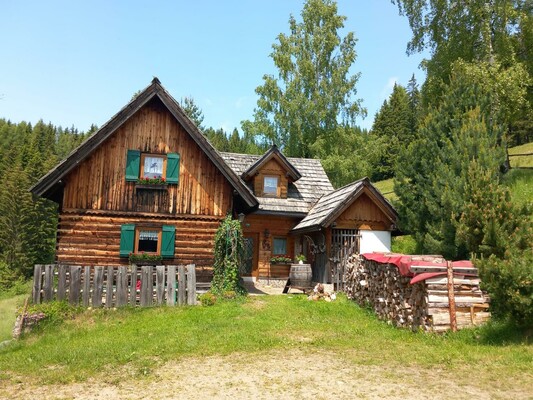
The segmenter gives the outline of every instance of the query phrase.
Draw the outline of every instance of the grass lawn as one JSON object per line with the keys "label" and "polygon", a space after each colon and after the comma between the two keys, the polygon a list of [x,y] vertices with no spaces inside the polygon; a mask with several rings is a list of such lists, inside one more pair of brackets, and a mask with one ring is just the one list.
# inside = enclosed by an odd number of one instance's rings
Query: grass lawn
{"label": "grass lawn", "polygon": [[0,299],[0,342],[11,339],[12,337],[12,331],[16,317],[16,312],[17,308],[23,305],[26,295],[19,295],[17,296]]}
{"label": "grass lawn", "polygon": [[522,205],[533,202],[533,169],[529,170],[523,169],[511,169],[503,178],[503,182],[510,190],[512,199],[514,203]]}
{"label": "grass lawn", "polygon": [[467,370],[470,378],[489,382],[498,381],[503,385],[522,385],[532,376],[533,356],[533,345],[513,330],[497,325],[440,336],[397,329],[375,319],[374,315],[343,297],[332,303],[308,301],[304,295],[250,297],[241,302],[223,302],[211,307],[145,308],[110,310],[88,310],[65,322],[45,325],[42,330],[0,349],[0,395],[2,386],[18,382],[38,384],[61,384],[84,381],[125,369],[139,375],[146,375],[168,362],[194,357],[226,356],[248,354],[252,357],[274,351],[286,352],[292,349],[341,355],[351,365],[372,368],[414,368],[426,371],[435,368],[444,369],[456,379],[463,379]]}

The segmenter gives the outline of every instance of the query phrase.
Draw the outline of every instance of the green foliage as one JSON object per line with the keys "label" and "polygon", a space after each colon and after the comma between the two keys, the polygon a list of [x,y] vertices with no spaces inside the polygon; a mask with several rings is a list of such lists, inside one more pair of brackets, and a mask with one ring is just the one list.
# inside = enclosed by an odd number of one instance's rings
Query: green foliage
{"label": "green foliage", "polygon": [[533,169],[526,170],[512,169],[503,176],[502,181],[509,189],[513,203],[519,206],[529,205],[533,204]]}
{"label": "green foliage", "polygon": [[353,100],[359,74],[351,74],[350,70],[356,58],[354,33],[350,32],[342,39],[338,33],[344,26],[345,17],[337,14],[337,4],[331,0],[307,0],[301,13],[302,21],[298,23],[292,15],[289,20],[290,35],[280,34],[277,42],[273,46],[272,58],[278,71],[278,78],[268,74],[263,77],[264,84],[255,89],[259,97],[254,114],[254,121],[243,121],[242,128],[245,133],[263,137],[270,143],[276,143],[288,156],[301,157],[314,157],[318,154],[312,147],[318,139],[328,142],[328,147],[332,147],[337,137],[337,127],[353,125],[356,116],[365,113],[358,100]]}
{"label": "green foliage", "polygon": [[222,222],[215,235],[214,256],[212,288],[212,292],[216,295],[220,295],[228,291],[232,291],[244,295],[247,291],[240,285],[240,274],[242,267],[242,257],[244,253],[244,245],[242,232],[242,228],[238,220],[233,220],[229,214]]}
{"label": "green foliage", "polygon": [[416,132],[412,130],[412,125],[416,126],[408,94],[405,88],[400,85],[395,84],[393,91],[388,100],[385,100],[381,108],[375,117],[371,132],[371,134],[380,139],[378,144],[381,150],[380,155],[374,164],[371,179],[376,180],[383,180],[393,177],[397,158],[400,152],[400,149],[407,148],[410,142],[414,139]]}
{"label": "green foliage", "polygon": [[[2,184],[0,191],[0,286],[6,287],[32,275],[34,263],[48,263],[52,261],[55,253],[55,236],[57,224],[57,205],[47,200],[33,197],[27,189],[84,139],[85,135],[72,128],[66,129],[39,121],[34,127],[26,122],[15,124],[0,118],[0,177]],[[97,129],[92,125],[91,130]]]}
{"label": "green foliage", "polygon": [[[485,70],[484,64],[494,65],[502,74],[515,75],[522,75],[522,80],[515,76],[506,82],[515,85],[527,86],[533,76],[533,8],[530,0],[476,0],[465,2],[422,0],[392,0],[398,4],[400,14],[407,16],[413,35],[406,49],[410,54],[429,49],[432,57],[423,61],[422,66],[426,69],[427,77],[423,87],[423,102],[428,110],[440,103],[453,74],[454,63],[460,60],[474,67],[478,66]],[[512,118],[505,120],[510,142],[518,144],[528,140],[533,133],[533,120],[531,112],[533,105],[533,91],[529,90],[528,95],[521,97],[528,102],[522,107],[514,108],[503,98],[501,105],[511,111]],[[523,96],[520,92],[507,91],[512,96]],[[505,84],[505,79],[500,81]]]}
{"label": "green foliage", "polygon": [[[456,240],[457,223],[465,206],[473,194],[470,189],[481,176],[497,185],[499,181],[499,167],[503,164],[505,157],[501,142],[501,130],[494,119],[490,99],[482,86],[467,80],[462,72],[458,72],[447,89],[441,105],[428,114],[420,128],[418,137],[400,156],[396,173],[395,190],[399,198],[398,206],[402,229],[413,234],[420,250],[428,253],[441,254],[450,258],[466,258],[471,250],[464,242]],[[469,172],[475,169],[477,176]]]}
{"label": "green foliage", "polygon": [[[533,329],[533,250],[530,248],[523,251],[512,251],[504,260],[493,255],[488,258],[475,260],[475,264],[479,268],[483,286],[491,295],[491,307],[495,316],[501,318],[508,318],[515,322],[520,326],[525,326]],[[533,235],[530,233],[529,238],[532,239]]]}
{"label": "green foliage", "polygon": [[206,292],[198,297],[198,299],[200,302],[202,306],[211,306],[215,304],[217,300],[217,298],[214,294],[210,292]]}
{"label": "green foliage", "polygon": [[42,321],[42,325],[50,325],[59,324],[66,320],[73,319],[77,314],[81,313],[85,309],[82,307],[78,307],[72,306],[66,301],[54,301],[38,304],[34,304],[28,307],[27,313],[31,314],[38,313],[42,313],[46,316]]}
{"label": "green foliage", "polygon": [[199,106],[196,103],[193,97],[187,96],[180,100],[180,104],[183,110],[196,126],[202,131],[204,130],[204,126],[202,125],[204,118],[203,113]]}
{"label": "green foliage", "polygon": [[418,254],[416,241],[414,239],[411,235],[404,235],[402,236],[397,236],[392,238],[392,252],[396,253],[409,255],[410,254]]}

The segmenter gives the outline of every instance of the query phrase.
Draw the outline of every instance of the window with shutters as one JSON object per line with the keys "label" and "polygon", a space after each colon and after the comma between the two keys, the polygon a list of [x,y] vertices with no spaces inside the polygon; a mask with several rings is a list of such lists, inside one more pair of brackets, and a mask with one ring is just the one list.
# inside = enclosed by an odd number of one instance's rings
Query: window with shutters
{"label": "window with shutters", "polygon": [[125,224],[121,226],[120,253],[120,257],[127,257],[132,253],[147,253],[160,255],[164,258],[173,258],[175,253],[175,226],[171,225],[155,226],[149,226],[130,224]]}
{"label": "window with shutters", "polygon": [[157,154],[149,153],[142,153],[138,150],[128,150],[126,164],[126,181],[142,183],[152,183],[179,184],[180,155],[177,153]]}

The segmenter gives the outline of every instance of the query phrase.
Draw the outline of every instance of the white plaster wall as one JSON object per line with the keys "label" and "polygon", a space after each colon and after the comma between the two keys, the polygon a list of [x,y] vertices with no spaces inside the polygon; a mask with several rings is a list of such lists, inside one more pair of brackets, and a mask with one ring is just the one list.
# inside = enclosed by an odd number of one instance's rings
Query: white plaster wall
{"label": "white plaster wall", "polygon": [[360,253],[383,252],[391,252],[391,231],[380,231],[360,230],[361,237],[360,248]]}

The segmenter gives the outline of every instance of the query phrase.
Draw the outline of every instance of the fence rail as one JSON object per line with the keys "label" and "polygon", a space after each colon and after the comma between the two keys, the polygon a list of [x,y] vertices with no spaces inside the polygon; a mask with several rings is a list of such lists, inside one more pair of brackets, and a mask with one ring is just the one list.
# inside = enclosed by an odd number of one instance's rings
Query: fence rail
{"label": "fence rail", "polygon": [[32,295],[34,304],[56,300],[61,301],[66,300],[72,305],[82,305],[86,307],[119,307],[128,305],[146,307],[165,304],[169,306],[182,305],[196,305],[196,276],[194,264],[173,266],[134,266],[106,267],[102,266],[88,267],[50,264],[48,265],[35,265]]}

